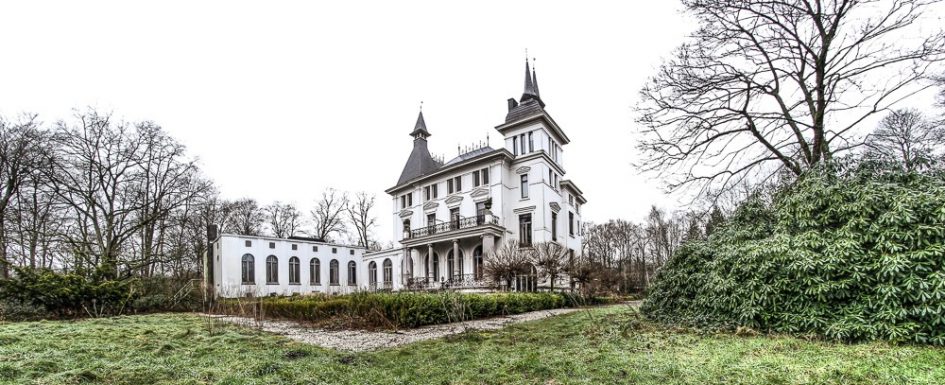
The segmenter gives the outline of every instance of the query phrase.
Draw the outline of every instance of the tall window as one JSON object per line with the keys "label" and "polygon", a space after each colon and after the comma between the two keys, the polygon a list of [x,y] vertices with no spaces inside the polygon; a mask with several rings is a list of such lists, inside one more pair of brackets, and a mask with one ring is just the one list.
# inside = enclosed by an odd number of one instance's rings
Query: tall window
{"label": "tall window", "polygon": [[448,179],[447,182],[447,190],[448,194],[452,194],[454,192],[453,179]]}
{"label": "tall window", "polygon": [[254,284],[254,257],[250,254],[245,254],[242,256],[241,265],[242,266],[241,273],[241,280],[243,284]]}
{"label": "tall window", "polygon": [[485,202],[477,202],[476,205],[476,217],[477,225],[481,225],[484,223],[485,217],[486,208],[485,207]]}
{"label": "tall window", "polygon": [[266,270],[267,284],[278,284],[278,261],[276,257],[272,255],[267,257],[266,264]]}
{"label": "tall window", "polygon": [[455,265],[453,252],[454,251],[450,250],[447,255],[447,272],[446,276],[450,278],[452,278],[455,274],[455,269],[454,271]]}
{"label": "tall window", "polygon": [[433,184],[435,185],[432,185],[432,195],[434,199],[438,198],[438,193],[437,184]]}
{"label": "tall window", "polygon": [[519,216],[519,221],[520,229],[519,227],[520,239],[520,246],[525,247],[530,247],[532,243],[532,221],[531,214],[523,214]]}
{"label": "tall window", "polygon": [[369,284],[374,287],[377,283],[377,269],[376,262],[373,261],[369,263],[368,273]]}
{"label": "tall window", "polygon": [[333,258],[330,262],[329,281],[330,285],[335,286],[340,285],[339,268],[339,262]]}
{"label": "tall window", "polygon": [[484,266],[482,252],[482,246],[479,246],[474,249],[473,254],[473,267],[474,279],[479,280],[483,279],[483,270]]}
{"label": "tall window", "polygon": [[439,263],[438,254],[434,253],[433,255],[432,262],[433,277],[434,281],[439,281],[440,277],[439,267]]}
{"label": "tall window", "polygon": [[533,132],[529,132],[528,135],[528,149],[529,153],[533,152],[534,151]]}
{"label": "tall window", "polygon": [[520,183],[521,197],[522,199],[526,199],[529,197],[528,188],[528,176],[527,174],[523,174],[520,178],[521,179]]}
{"label": "tall window", "polygon": [[489,184],[488,172],[488,168],[484,168],[486,169],[477,170],[472,173],[473,187],[476,187]]}
{"label": "tall window", "polygon": [[451,225],[454,229],[458,229],[460,226],[460,220],[461,220],[459,208],[457,207],[458,208],[454,208],[450,209],[450,217]]}
{"label": "tall window", "polygon": [[520,153],[525,155],[526,151],[525,134],[520,134]]}
{"label": "tall window", "polygon": [[389,285],[392,284],[393,280],[392,267],[392,263],[390,259],[385,259],[383,263],[383,280],[385,285]]}
{"label": "tall window", "polygon": [[407,219],[403,221],[403,231],[406,232],[410,232],[411,230],[411,224],[409,219]]}
{"label": "tall window", "polygon": [[513,151],[513,155],[518,155],[518,141],[517,136],[512,138],[513,139],[512,144]]}
{"label": "tall window", "polygon": [[357,280],[356,275],[357,275],[356,262],[352,261],[351,260],[348,264],[348,273],[347,282],[349,286],[353,286],[357,284]]}
{"label": "tall window", "polygon": [[424,200],[427,201],[431,200],[431,186],[428,186],[424,187]]}
{"label": "tall window", "polygon": [[572,236],[574,236],[574,214],[573,212],[569,212],[569,234]]}
{"label": "tall window", "polygon": [[310,269],[310,284],[315,285],[321,285],[320,274],[320,260],[316,258],[312,258],[310,261],[309,271]]}
{"label": "tall window", "polygon": [[436,223],[436,214],[434,213],[432,213],[427,215],[427,225],[430,226],[434,226]]}
{"label": "tall window", "polygon": [[557,213],[553,212],[552,211],[551,217],[551,221],[552,221],[551,225],[552,229],[552,239],[553,241],[557,241]]}
{"label": "tall window", "polygon": [[291,257],[289,260],[289,284],[300,284],[300,260],[296,257]]}
{"label": "tall window", "polygon": [[462,176],[455,176],[453,185],[454,183],[455,192],[461,192],[462,190]]}

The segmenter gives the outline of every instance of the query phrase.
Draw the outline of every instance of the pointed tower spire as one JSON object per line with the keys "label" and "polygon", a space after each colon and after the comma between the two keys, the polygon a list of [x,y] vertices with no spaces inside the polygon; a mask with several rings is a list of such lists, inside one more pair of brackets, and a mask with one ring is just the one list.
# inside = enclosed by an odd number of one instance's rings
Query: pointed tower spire
{"label": "pointed tower spire", "polygon": [[416,122],[414,130],[409,134],[416,138],[421,138],[419,137],[425,138],[431,136],[431,135],[427,129],[426,126],[422,111],[422,101],[421,104],[420,111]]}
{"label": "pointed tower spire", "polygon": [[526,56],[525,65],[525,80],[524,91],[520,102],[524,102],[529,99],[537,97],[534,86],[533,81],[533,75],[530,69],[527,57]]}
{"label": "pointed tower spire", "polygon": [[410,135],[414,137],[413,144],[413,149],[403,170],[397,184],[400,185],[406,182],[430,173],[439,168],[439,164],[433,159],[428,149],[427,142],[427,138],[431,135],[427,129],[422,111],[422,102],[421,107],[414,129]]}
{"label": "pointed tower spire", "polygon": [[533,63],[532,68],[532,78],[533,88],[536,96],[540,99],[540,93],[537,80],[537,66],[535,63],[535,58],[532,58]]}

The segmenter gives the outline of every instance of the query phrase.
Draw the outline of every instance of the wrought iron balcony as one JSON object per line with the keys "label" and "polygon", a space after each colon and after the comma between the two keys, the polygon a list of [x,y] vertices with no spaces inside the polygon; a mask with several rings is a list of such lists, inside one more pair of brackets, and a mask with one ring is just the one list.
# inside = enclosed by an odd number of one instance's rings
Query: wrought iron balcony
{"label": "wrought iron balcony", "polygon": [[486,225],[499,225],[499,218],[493,215],[479,215],[472,217],[460,217],[452,219],[448,222],[444,222],[411,230],[405,233],[407,239],[418,238],[436,234],[440,234],[458,230],[473,228]]}
{"label": "wrought iron balcony", "polygon": [[458,274],[448,278],[443,277],[438,281],[431,278],[418,277],[416,278],[408,278],[407,283],[407,289],[416,291],[429,290],[454,289],[486,288],[492,285],[491,281],[482,276],[477,277],[473,274],[468,274],[458,275]]}

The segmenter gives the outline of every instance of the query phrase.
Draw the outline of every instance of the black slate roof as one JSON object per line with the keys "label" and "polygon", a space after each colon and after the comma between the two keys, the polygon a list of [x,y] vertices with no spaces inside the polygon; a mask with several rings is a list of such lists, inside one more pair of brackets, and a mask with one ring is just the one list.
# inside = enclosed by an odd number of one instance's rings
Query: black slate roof
{"label": "black slate roof", "polygon": [[484,146],[486,147],[479,148],[460,155],[453,159],[445,163],[445,166],[453,165],[454,164],[473,158],[477,156],[495,151],[491,146]]}

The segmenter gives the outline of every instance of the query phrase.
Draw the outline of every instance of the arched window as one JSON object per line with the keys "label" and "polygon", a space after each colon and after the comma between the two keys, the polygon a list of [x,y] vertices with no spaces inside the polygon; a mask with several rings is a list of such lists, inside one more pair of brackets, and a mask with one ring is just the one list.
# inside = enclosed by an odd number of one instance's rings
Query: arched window
{"label": "arched window", "polygon": [[289,284],[300,284],[300,262],[298,258],[293,256],[289,260]]}
{"label": "arched window", "polygon": [[368,267],[369,272],[368,277],[370,286],[376,286],[377,282],[377,271],[376,262],[373,261],[369,263],[369,269]]}
{"label": "arched window", "polygon": [[339,262],[333,258],[330,262],[329,282],[331,286],[332,285],[336,286],[340,284],[339,271]]}
{"label": "arched window", "polygon": [[356,278],[357,273],[356,264],[353,260],[348,263],[348,267],[347,272],[348,270],[347,282],[349,286],[353,286],[357,284],[357,276]]}
{"label": "arched window", "polygon": [[452,277],[454,273],[454,258],[452,250],[450,250],[447,255],[447,269],[446,276],[448,279]]}
{"label": "arched window", "polygon": [[383,279],[385,285],[391,285],[393,281],[392,267],[392,263],[390,259],[385,259],[383,263]]}
{"label": "arched window", "polygon": [[439,281],[440,277],[439,265],[439,261],[438,254],[434,252],[432,261],[433,279],[435,281]]}
{"label": "arched window", "polygon": [[477,246],[474,250],[473,255],[473,259],[474,279],[479,280],[483,279],[483,271],[484,263],[482,253],[482,246]]}
{"label": "arched window", "polygon": [[266,264],[266,270],[267,284],[278,284],[278,261],[276,256],[271,255],[267,257]]}
{"label": "arched window", "polygon": [[250,254],[243,254],[241,261],[241,278],[242,284],[255,284],[254,265],[254,257]]}
{"label": "arched window", "polygon": [[310,268],[309,266],[310,274],[310,285],[321,285],[320,274],[320,260],[317,258],[312,258],[310,262]]}

